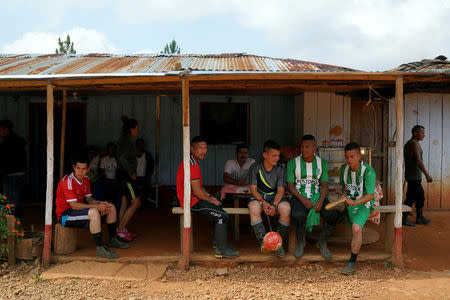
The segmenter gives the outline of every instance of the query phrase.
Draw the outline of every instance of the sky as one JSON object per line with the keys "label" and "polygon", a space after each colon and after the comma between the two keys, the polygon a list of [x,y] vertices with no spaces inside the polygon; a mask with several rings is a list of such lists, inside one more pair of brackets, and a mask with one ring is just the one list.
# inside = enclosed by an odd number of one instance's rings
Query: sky
{"label": "sky", "polygon": [[70,33],[77,54],[96,53],[131,54],[160,52],[169,41],[175,39],[183,54],[243,53],[280,58],[287,58],[338,65],[366,71],[385,71],[405,63],[443,55],[450,57],[450,0],[378,0],[374,1],[352,0],[308,0],[137,0],[39,0],[15,0],[2,3],[0,14],[0,54],[38,54],[55,53],[58,37],[64,38]]}

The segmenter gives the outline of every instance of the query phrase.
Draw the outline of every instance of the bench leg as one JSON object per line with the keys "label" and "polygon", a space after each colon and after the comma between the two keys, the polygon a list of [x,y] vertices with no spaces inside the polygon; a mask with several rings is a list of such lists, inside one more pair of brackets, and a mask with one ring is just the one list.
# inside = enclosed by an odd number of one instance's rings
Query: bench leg
{"label": "bench leg", "polygon": [[391,253],[393,248],[394,240],[394,221],[395,213],[388,213],[386,214],[385,227],[385,248],[386,252]]}
{"label": "bench leg", "polygon": [[[184,216],[182,213],[180,216],[180,247],[181,255],[183,255],[183,245],[184,227]],[[193,236],[193,232],[192,223],[191,221],[190,239],[190,252],[193,253],[193,242],[194,244]]]}
{"label": "bench leg", "polygon": [[[239,224],[239,214],[235,214],[237,215],[234,215],[234,228],[235,240],[238,241],[240,237]],[[240,199],[236,198],[234,200],[234,206],[235,208],[239,208],[239,200]]]}

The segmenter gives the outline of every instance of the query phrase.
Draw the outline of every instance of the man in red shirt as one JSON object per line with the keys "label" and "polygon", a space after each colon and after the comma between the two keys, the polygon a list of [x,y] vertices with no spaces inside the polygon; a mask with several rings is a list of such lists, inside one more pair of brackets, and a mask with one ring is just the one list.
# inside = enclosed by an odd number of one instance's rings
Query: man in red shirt
{"label": "man in red shirt", "polygon": [[[203,160],[207,152],[207,142],[201,137],[197,136],[192,139],[190,149],[191,156],[190,161],[191,191],[191,211],[196,214],[200,215],[214,222],[214,236],[216,245],[215,256],[218,258],[236,258],[240,253],[231,246],[227,244],[227,233],[228,215],[221,207],[222,203],[220,201],[205,190],[202,183],[201,173],[198,161]],[[184,166],[182,161],[179,166],[177,173],[177,179],[176,183],[177,187],[177,194],[181,207],[184,207]]]}
{"label": "man in red shirt", "polygon": [[73,168],[74,171],[70,174],[65,176],[59,183],[57,188],[56,207],[57,218],[63,227],[68,227],[89,228],[91,234],[96,245],[96,256],[112,259],[118,257],[116,253],[112,252],[102,241],[101,224],[101,217],[105,215],[110,238],[109,247],[114,248],[129,248],[129,245],[119,240],[116,235],[116,209],[114,205],[110,203],[97,201],[92,197],[89,180],[86,175],[88,171],[88,158],[81,155],[75,158]]}

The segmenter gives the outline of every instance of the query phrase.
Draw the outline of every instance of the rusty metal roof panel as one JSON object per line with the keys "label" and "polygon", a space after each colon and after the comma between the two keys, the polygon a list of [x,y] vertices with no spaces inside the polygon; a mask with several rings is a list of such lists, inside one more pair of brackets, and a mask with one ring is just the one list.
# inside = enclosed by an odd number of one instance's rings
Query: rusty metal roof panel
{"label": "rusty metal roof panel", "polygon": [[238,53],[227,53],[225,54],[196,54],[174,55],[161,54],[149,55],[122,55],[100,54],[72,55],[55,54],[49,55],[0,55],[0,75],[39,75],[62,74],[101,74],[150,73],[165,73],[176,70],[191,69],[195,71],[220,72],[351,72],[358,71],[349,68],[292,59],[275,58]]}

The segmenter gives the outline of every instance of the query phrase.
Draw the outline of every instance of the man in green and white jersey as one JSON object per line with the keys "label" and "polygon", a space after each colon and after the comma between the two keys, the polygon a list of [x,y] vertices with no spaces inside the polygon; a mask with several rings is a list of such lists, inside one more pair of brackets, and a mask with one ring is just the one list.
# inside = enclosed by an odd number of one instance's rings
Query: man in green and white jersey
{"label": "man in green and white jersey", "polygon": [[356,259],[359,253],[362,243],[362,231],[365,224],[373,210],[375,188],[376,174],[373,168],[361,160],[360,146],[357,143],[351,142],[345,146],[345,158],[347,163],[343,165],[340,170],[340,183],[343,188],[343,193],[347,198],[346,202],[347,206],[348,216],[347,223],[352,226],[351,256],[347,265],[342,271],[345,274],[353,274],[355,269]]}
{"label": "man in green and white jersey", "polygon": [[313,226],[320,224],[320,216],[325,220],[319,236],[317,244],[323,257],[327,259],[331,259],[331,253],[327,247],[327,241],[333,230],[341,214],[339,211],[335,210],[326,211],[325,207],[329,202],[326,197],[328,188],[328,165],[326,161],[315,154],[317,147],[315,137],[311,135],[304,135],[301,140],[301,155],[294,158],[289,161],[287,167],[287,185],[291,195],[290,201],[291,205],[291,218],[296,232],[297,242],[294,254],[295,258],[301,258],[303,255],[305,244],[304,238],[306,229],[311,232]]}

